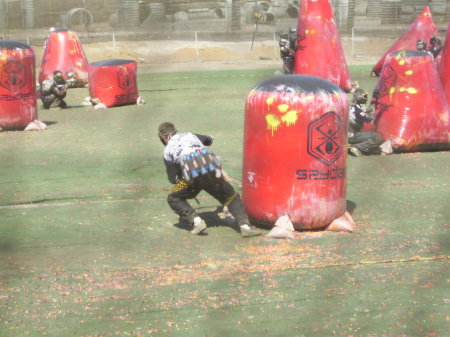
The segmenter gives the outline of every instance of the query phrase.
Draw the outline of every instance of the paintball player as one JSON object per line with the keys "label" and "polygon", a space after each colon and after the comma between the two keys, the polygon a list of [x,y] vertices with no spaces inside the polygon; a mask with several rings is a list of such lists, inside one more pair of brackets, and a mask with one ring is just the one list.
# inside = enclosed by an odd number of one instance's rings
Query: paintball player
{"label": "paintball player", "polygon": [[416,48],[418,51],[422,51],[425,52],[430,55],[434,57],[433,53],[429,50],[427,50],[427,43],[423,40],[417,40],[416,43]]}
{"label": "paintball player", "polygon": [[40,96],[43,103],[43,109],[57,108],[57,107],[66,109],[67,105],[64,99],[67,93],[67,89],[73,84],[72,80],[65,80],[61,71],[57,70],[53,72],[53,77],[42,82],[42,84]]}
{"label": "paintball player", "polygon": [[282,34],[280,36],[279,46],[280,48],[280,55],[283,61],[283,68],[286,74],[293,74],[294,70],[294,66],[295,54],[297,47],[297,29],[293,28],[290,28],[288,33]]}
{"label": "paintball player", "polygon": [[434,36],[432,37],[431,37],[428,51],[431,52],[435,59],[436,58],[437,58],[439,54],[442,50],[443,48],[440,39]]}
{"label": "paintball player", "polygon": [[358,157],[363,155],[380,154],[381,152],[379,147],[382,143],[382,138],[377,132],[361,131],[365,122],[371,122],[374,117],[374,109],[372,106],[368,108],[366,107],[367,99],[367,94],[363,89],[359,88],[353,92],[353,97],[349,113],[349,129],[348,138],[349,148],[348,150],[351,155]]}
{"label": "paintball player", "polygon": [[[198,235],[206,229],[206,224],[195,211],[192,206],[188,203],[187,199],[193,199],[203,190],[219,201],[223,206],[227,206],[229,211],[235,218],[243,237],[256,236],[262,234],[259,230],[249,225],[249,221],[239,194],[235,192],[232,186],[221,173],[221,166],[217,157],[204,147],[212,145],[213,140],[210,136],[195,134],[189,132],[179,133],[171,122],[164,122],[158,126],[158,136],[165,147],[164,152],[164,160],[169,182],[175,185],[167,198],[168,204],[175,213],[179,215],[181,221],[185,222],[191,226],[191,234]],[[195,154],[197,159],[192,160]],[[203,161],[205,165],[201,166]]]}

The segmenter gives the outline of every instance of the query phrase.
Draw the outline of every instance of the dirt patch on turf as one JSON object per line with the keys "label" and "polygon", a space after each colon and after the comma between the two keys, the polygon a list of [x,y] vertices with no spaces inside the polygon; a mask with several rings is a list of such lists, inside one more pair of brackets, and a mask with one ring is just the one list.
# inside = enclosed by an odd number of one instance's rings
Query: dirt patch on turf
{"label": "dirt patch on turf", "polygon": [[[115,43],[104,42],[84,44],[83,48],[89,62],[94,62],[107,59],[132,59],[138,61],[140,71],[147,72],[179,71],[186,70],[208,70],[241,69],[274,68],[281,67],[282,63],[279,54],[278,41],[255,41],[252,46],[251,41],[237,42],[228,42],[206,41],[197,42],[193,41],[172,41],[119,41]],[[348,65],[365,64],[375,64],[383,54],[395,41],[391,38],[377,38],[359,37],[352,40],[350,37],[342,37],[342,45]],[[36,59],[36,65],[40,66],[43,51],[43,47],[35,47]]]}

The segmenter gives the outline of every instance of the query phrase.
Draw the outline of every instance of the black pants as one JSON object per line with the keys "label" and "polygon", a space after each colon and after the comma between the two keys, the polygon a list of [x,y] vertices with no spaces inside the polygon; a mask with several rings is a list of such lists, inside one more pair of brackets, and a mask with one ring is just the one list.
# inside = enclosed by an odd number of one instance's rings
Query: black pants
{"label": "black pants", "polygon": [[213,173],[200,176],[189,183],[182,181],[178,183],[172,188],[172,192],[168,195],[167,200],[169,205],[174,212],[180,216],[180,219],[192,225],[194,218],[198,215],[190,204],[186,200],[195,198],[202,190],[206,192],[212,196],[224,206],[227,206],[229,211],[234,217],[238,225],[249,224],[249,221],[242,202],[238,193],[237,194],[231,184],[222,177],[218,178]]}
{"label": "black pants", "polygon": [[365,132],[358,132],[352,137],[348,138],[348,143],[359,150],[365,155],[376,154],[380,154],[381,150],[380,151],[379,147],[382,143],[382,137],[378,133],[374,132],[369,132],[363,131]]}
{"label": "black pants", "polygon": [[63,99],[65,98],[66,94],[58,96],[54,94],[49,94],[51,95],[43,96],[41,98],[44,109],[54,108],[58,107],[65,108],[67,105],[65,101]]}
{"label": "black pants", "polygon": [[283,67],[285,74],[293,74],[294,72],[294,57],[290,56],[284,56],[286,57],[282,57],[283,63]]}

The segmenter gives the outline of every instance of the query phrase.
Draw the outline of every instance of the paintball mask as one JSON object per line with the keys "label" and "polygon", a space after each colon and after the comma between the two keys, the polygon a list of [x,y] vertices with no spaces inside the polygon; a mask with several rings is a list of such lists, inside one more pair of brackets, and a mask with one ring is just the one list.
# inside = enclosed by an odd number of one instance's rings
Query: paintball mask
{"label": "paintball mask", "polygon": [[368,99],[368,94],[362,89],[356,89],[353,94],[353,100],[355,103],[362,104],[366,104]]}
{"label": "paintball mask", "polygon": [[426,42],[423,40],[417,40],[416,43],[416,49],[420,51],[425,51],[427,46]]}

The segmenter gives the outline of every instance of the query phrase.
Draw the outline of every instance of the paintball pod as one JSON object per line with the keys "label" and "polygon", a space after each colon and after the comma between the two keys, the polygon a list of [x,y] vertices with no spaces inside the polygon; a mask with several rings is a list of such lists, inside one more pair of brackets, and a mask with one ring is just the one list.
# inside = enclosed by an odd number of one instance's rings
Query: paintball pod
{"label": "paintball pod", "polygon": [[212,152],[205,148],[201,148],[189,154],[184,156],[180,163],[182,172],[183,179],[188,182],[200,176],[208,173],[215,172],[216,177],[220,178],[222,174],[221,171],[221,162],[219,157],[218,157]]}

